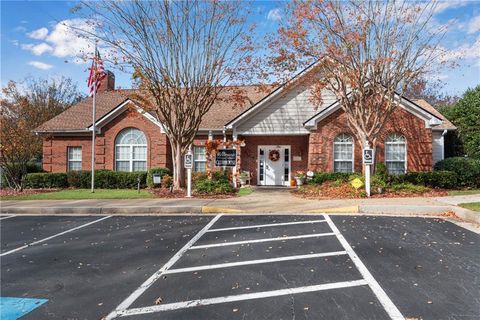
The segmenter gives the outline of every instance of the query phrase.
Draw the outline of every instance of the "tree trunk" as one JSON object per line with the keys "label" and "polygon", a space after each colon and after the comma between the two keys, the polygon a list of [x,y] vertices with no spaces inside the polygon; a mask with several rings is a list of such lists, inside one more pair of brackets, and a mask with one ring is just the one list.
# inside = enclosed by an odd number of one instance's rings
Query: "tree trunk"
{"label": "tree trunk", "polygon": [[179,190],[183,187],[184,183],[183,178],[184,174],[183,174],[182,151],[182,147],[180,142],[175,142],[172,146],[172,152],[173,174],[173,186],[174,190]]}

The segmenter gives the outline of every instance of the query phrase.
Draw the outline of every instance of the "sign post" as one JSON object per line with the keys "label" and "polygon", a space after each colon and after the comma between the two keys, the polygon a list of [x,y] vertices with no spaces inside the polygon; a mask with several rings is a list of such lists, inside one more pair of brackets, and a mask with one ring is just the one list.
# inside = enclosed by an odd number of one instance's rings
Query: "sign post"
{"label": "sign post", "polygon": [[370,177],[370,166],[374,164],[374,150],[370,148],[364,148],[363,151],[363,163],[365,166],[365,187],[367,196],[370,197],[371,192]]}
{"label": "sign post", "polygon": [[191,151],[191,149],[189,149],[185,155],[184,162],[184,168],[187,169],[187,196],[185,196],[189,198],[193,196],[191,194],[192,190],[192,175],[193,159],[193,155]]}

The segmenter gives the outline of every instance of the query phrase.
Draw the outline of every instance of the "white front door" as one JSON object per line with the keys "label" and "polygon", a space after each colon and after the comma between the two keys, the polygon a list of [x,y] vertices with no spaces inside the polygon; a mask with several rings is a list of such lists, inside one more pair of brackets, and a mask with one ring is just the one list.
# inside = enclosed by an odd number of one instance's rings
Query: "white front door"
{"label": "white front door", "polygon": [[290,169],[290,146],[259,146],[259,150],[258,157],[259,161],[258,174],[258,185],[274,186],[289,185]]}

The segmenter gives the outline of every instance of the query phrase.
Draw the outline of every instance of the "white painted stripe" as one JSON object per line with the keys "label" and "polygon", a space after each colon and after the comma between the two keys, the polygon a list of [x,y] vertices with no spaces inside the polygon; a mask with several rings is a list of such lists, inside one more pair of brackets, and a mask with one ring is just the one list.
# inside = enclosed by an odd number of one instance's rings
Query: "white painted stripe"
{"label": "white painted stripe", "polygon": [[249,229],[253,229],[267,227],[283,226],[287,225],[308,224],[312,224],[316,223],[327,222],[324,220],[311,220],[307,221],[298,221],[294,222],[276,223],[272,224],[254,225],[249,226],[233,227],[227,228],[211,229],[206,232],[214,232],[225,231],[236,230]]}
{"label": "white painted stripe", "polygon": [[249,300],[266,298],[303,293],[314,292],[335,289],[367,285],[367,281],[361,280],[331,283],[316,285],[291,288],[269,291],[228,296],[203,299],[193,300],[181,302],[130,309],[119,313],[120,316],[128,316],[152,313],[158,312],[175,310],[195,307],[232,302]]}
{"label": "white painted stripe", "polygon": [[204,245],[194,246],[190,247],[191,250],[196,249],[202,249],[216,247],[228,246],[245,244],[254,243],[258,243],[275,241],[279,241],[296,239],[300,239],[316,237],[331,236],[336,235],[333,233],[318,233],[316,234],[312,234],[293,236],[288,236],[272,238],[268,238],[251,240],[239,241],[233,242],[217,243]]}
{"label": "white painted stripe", "polygon": [[105,317],[105,320],[113,319],[117,317],[133,303],[140,296],[157,280],[163,275],[163,273],[179,260],[184,253],[222,216],[222,214],[217,215],[203,228],[180,249],[162,268],[157,271],[151,276],[132,293],[122,302],[117,306],[117,308]]}
{"label": "white painted stripe", "polygon": [[7,216],[1,217],[0,220],[3,220],[15,217],[18,215],[9,215]]}
{"label": "white painted stripe", "polygon": [[207,265],[192,267],[175,269],[171,269],[164,272],[164,274],[169,274],[189,272],[193,272],[197,271],[214,269],[234,267],[248,265],[261,264],[278,262],[287,261],[316,258],[333,256],[344,255],[348,253],[345,251],[334,251],[336,252],[331,252],[311,254],[301,255],[287,256],[275,258],[243,261],[238,262],[226,263],[211,265]]}
{"label": "white painted stripe", "polygon": [[34,242],[28,244],[9,251],[0,254],[0,256],[4,256],[21,250],[44,242],[60,236],[74,231],[91,225],[109,218],[112,216],[106,216],[101,218],[87,223],[76,227],[71,229],[66,230],[57,234],[51,236]]}
{"label": "white painted stripe", "polygon": [[339,241],[345,249],[357,268],[372,290],[377,298],[380,302],[392,320],[404,320],[404,317],[375,279],[340,232],[328,215],[324,215],[325,218],[330,227],[335,233]]}

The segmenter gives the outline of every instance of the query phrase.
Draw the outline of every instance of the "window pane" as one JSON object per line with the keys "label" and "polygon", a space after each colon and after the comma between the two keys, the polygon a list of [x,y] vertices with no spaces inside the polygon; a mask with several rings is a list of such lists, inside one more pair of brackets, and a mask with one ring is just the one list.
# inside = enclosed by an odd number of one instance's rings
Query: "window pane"
{"label": "window pane", "polygon": [[130,161],[117,161],[116,164],[116,171],[130,171]]}
{"label": "window pane", "polygon": [[134,146],[133,149],[133,157],[131,157],[135,160],[146,160],[147,156],[147,148],[144,146]]}
{"label": "window pane", "polygon": [[80,161],[69,161],[68,164],[68,170],[71,171],[80,171],[82,168],[82,162]]}
{"label": "window pane", "polygon": [[206,162],[195,161],[194,166],[194,171],[199,172],[205,172],[206,170]]}
{"label": "window pane", "polygon": [[68,159],[71,160],[81,160],[81,147],[69,147],[68,150]]}
{"label": "window pane", "polygon": [[345,172],[350,173],[348,172],[353,172],[353,165],[351,161],[346,162],[340,161],[335,161],[334,164],[334,172]]}
{"label": "window pane", "polygon": [[194,149],[194,160],[206,161],[206,148],[204,147],[195,146]]}
{"label": "window pane", "polygon": [[130,149],[132,149],[128,146],[117,146],[116,149],[116,159],[119,160],[129,160],[131,156],[130,153]]}
{"label": "window pane", "polygon": [[133,164],[133,171],[146,171],[147,169],[147,162],[145,161],[134,161]]}
{"label": "window pane", "polygon": [[386,164],[388,172],[391,174],[401,174],[405,173],[405,163],[403,162],[387,162]]}

